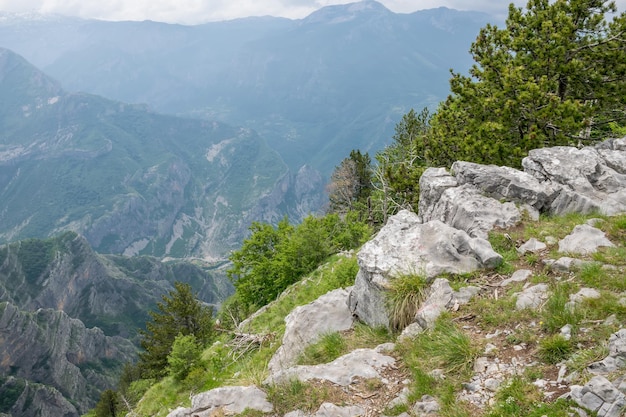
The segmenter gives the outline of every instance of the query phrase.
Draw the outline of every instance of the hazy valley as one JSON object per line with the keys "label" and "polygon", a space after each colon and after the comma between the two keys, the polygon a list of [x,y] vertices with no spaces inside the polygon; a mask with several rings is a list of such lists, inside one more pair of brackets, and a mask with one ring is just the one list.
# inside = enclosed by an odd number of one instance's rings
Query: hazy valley
{"label": "hazy valley", "polygon": [[399,120],[410,108],[435,107],[448,93],[449,68],[462,72],[472,64],[467,48],[490,16],[442,8],[398,15],[371,0],[349,5],[326,7],[301,20],[266,17],[186,26],[149,22],[109,22],[42,15],[0,15],[0,340],[0,413],[78,416],[94,406],[100,392],[115,385],[123,363],[136,358],[137,333],[174,281],[188,282],[203,302],[216,306],[234,291],[221,268],[230,251],[239,247],[254,220],[275,224],[286,215],[293,223],[326,208],[325,187],[333,168],[354,148],[373,153],[387,145]]}

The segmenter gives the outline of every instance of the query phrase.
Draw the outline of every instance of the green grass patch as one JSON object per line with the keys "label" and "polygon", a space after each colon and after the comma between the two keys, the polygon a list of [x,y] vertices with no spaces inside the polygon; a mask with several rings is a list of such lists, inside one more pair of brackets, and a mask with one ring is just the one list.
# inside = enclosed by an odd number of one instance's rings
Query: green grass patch
{"label": "green grass patch", "polygon": [[583,317],[578,306],[570,307],[565,305],[569,302],[569,295],[577,290],[574,286],[568,283],[557,283],[551,286],[551,294],[541,310],[541,314],[542,328],[549,333],[553,333],[558,332],[561,328],[567,324],[571,325],[575,331],[578,327],[579,322]]}
{"label": "green grass patch", "polygon": [[447,375],[454,375],[467,376],[471,375],[474,360],[478,357],[481,351],[480,346],[454,324],[449,321],[449,317],[445,313],[438,320],[434,328],[419,335],[404,348],[405,362],[411,367],[425,367],[429,369],[443,369]]}
{"label": "green grass patch", "polygon": [[496,393],[496,401],[486,415],[486,417],[540,417],[544,416],[557,417],[565,417],[569,416],[570,406],[567,402],[560,400],[553,403],[547,403],[543,402],[543,396],[541,391],[529,381],[517,375]]}
{"label": "green grass patch", "polygon": [[397,276],[391,283],[391,288],[387,295],[387,306],[390,318],[390,325],[393,331],[401,331],[414,321],[416,313],[425,297],[425,294],[428,287],[426,277],[416,274]]}
{"label": "green grass patch", "polygon": [[332,401],[334,397],[340,397],[339,392],[334,392],[329,386],[316,385],[296,380],[292,380],[281,384],[271,385],[267,388],[268,401],[272,403],[274,407],[273,411],[275,415],[284,415],[289,412],[295,410],[301,410],[307,412],[314,412],[325,402]]}
{"label": "green grass patch", "polygon": [[344,332],[334,332],[323,335],[318,342],[307,346],[297,362],[302,365],[314,365],[332,362],[335,359],[359,348],[373,348],[381,344],[393,341],[392,335],[385,327],[373,328],[362,323],[356,323],[353,330]]}
{"label": "green grass patch", "polygon": [[572,340],[567,340],[562,334],[556,334],[547,336],[539,341],[539,345],[538,354],[542,361],[549,364],[556,364],[568,358],[573,351],[574,347]]}
{"label": "green grass patch", "polygon": [[346,343],[341,333],[337,332],[334,332],[323,335],[317,343],[307,346],[298,361],[298,364],[303,365],[313,365],[326,363],[330,362],[344,354],[346,351]]}

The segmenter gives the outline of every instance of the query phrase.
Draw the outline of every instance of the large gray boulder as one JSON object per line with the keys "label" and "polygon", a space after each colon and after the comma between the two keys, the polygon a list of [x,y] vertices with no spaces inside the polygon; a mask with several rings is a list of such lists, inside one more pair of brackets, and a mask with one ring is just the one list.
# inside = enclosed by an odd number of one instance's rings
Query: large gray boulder
{"label": "large gray boulder", "polygon": [[391,287],[393,280],[399,276],[411,274],[419,274],[431,280],[441,274],[448,273],[459,274],[472,272],[481,268],[491,268],[500,264],[503,258],[493,250],[489,242],[483,239],[470,237],[466,232],[451,227],[439,221],[433,221],[422,224],[414,213],[405,210],[391,217],[388,222],[375,237],[365,244],[359,252],[357,257],[360,268],[352,291],[349,298],[350,309],[359,319],[372,326],[389,326],[389,318],[386,306],[386,293]]}
{"label": "large gray boulder", "polygon": [[295,379],[305,382],[313,379],[318,380],[328,381],[340,386],[347,386],[355,382],[357,378],[366,379],[377,378],[381,378],[381,371],[386,367],[395,366],[395,359],[382,353],[387,347],[381,344],[381,347],[376,349],[357,349],[327,364],[315,365],[301,365],[288,368],[272,374],[265,382],[267,384],[280,384]]}
{"label": "large gray boulder", "polygon": [[440,198],[444,191],[450,188],[459,186],[457,179],[444,168],[427,168],[420,178],[419,184],[420,196],[418,208],[418,213],[421,219],[432,219],[435,204]]}
{"label": "large gray boulder", "polygon": [[586,224],[581,225],[577,225],[571,233],[559,242],[559,247],[558,251],[562,253],[569,253],[585,255],[597,252],[599,247],[613,247],[614,245],[606,236],[604,232],[596,228]]}
{"label": "large gray boulder", "polygon": [[267,401],[267,397],[266,393],[255,386],[227,386],[218,388],[195,395],[191,399],[191,407],[187,408],[179,407],[168,414],[168,417],[208,417],[216,415],[218,411],[225,415],[230,415],[243,413],[247,409],[260,411],[266,413],[273,411],[273,405]]}
{"label": "large gray boulder", "polygon": [[354,319],[348,307],[347,302],[349,294],[349,289],[336,289],[320,297],[316,300],[306,305],[297,307],[285,317],[286,327],[281,345],[270,361],[268,367],[271,374],[294,365],[300,355],[307,346],[317,341],[322,335],[334,332],[347,330],[353,327]]}
{"label": "large gray boulder", "polygon": [[488,232],[496,227],[506,228],[521,220],[520,210],[525,211],[534,219],[542,212],[558,215],[574,212],[585,213],[596,211],[609,215],[626,212],[626,138],[608,140],[591,147],[580,149],[573,147],[556,147],[531,150],[522,163],[524,172],[512,168],[458,161],[453,164],[450,173],[443,168],[428,168],[420,179],[419,217],[424,222],[438,220],[477,237],[486,237]]}
{"label": "large gray boulder", "polygon": [[422,215],[422,221],[427,222],[433,220],[438,220],[452,227],[466,232],[473,237],[488,238],[488,232],[496,227],[503,228],[508,228],[513,226],[521,220],[522,216],[516,205],[510,202],[501,202],[493,198],[485,196],[473,186],[467,184],[444,190],[430,212],[430,216]]}
{"label": "large gray boulder", "polygon": [[626,396],[617,389],[609,380],[602,376],[595,376],[582,387],[576,385],[572,386],[570,392],[561,397],[564,398],[570,398],[579,405],[597,413],[597,417],[621,417],[626,409]]}
{"label": "large gray boulder", "polygon": [[558,192],[549,183],[541,182],[530,174],[508,167],[501,167],[493,165],[483,165],[462,161],[457,161],[451,166],[459,184],[470,184],[487,196],[495,199],[529,205],[540,211],[544,210],[549,207]]}
{"label": "large gray boulder", "polygon": [[588,213],[594,211],[598,211],[604,214],[613,215],[626,211],[626,169],[623,164],[626,157],[626,138],[604,142],[593,147],[587,147],[580,149],[573,147],[556,147],[531,150],[528,156],[521,161],[525,171],[540,181],[549,183],[556,187],[560,186],[558,194],[551,204],[549,211],[553,214],[559,215],[571,212]]}

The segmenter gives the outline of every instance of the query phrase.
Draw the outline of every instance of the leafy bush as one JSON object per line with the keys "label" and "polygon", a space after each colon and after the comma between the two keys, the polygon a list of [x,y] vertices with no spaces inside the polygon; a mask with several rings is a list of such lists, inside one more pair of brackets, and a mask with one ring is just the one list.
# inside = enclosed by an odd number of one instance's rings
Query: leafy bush
{"label": "leafy bush", "polygon": [[187,377],[194,368],[200,367],[201,363],[200,358],[202,351],[201,347],[193,334],[185,335],[179,334],[174,341],[171,351],[167,358],[170,375],[177,381],[181,381]]}
{"label": "leafy bush", "polygon": [[235,297],[226,304],[234,318],[228,321],[237,321],[245,317],[239,315],[254,311],[272,301],[285,289],[313,270],[332,254],[357,247],[364,243],[371,233],[369,226],[356,220],[356,214],[349,214],[342,218],[335,214],[330,214],[323,217],[308,216],[300,225],[292,226],[285,217],[276,227],[261,223],[253,223],[250,229],[253,234],[243,242],[241,249],[233,252],[230,257],[233,267],[227,271],[236,288]]}

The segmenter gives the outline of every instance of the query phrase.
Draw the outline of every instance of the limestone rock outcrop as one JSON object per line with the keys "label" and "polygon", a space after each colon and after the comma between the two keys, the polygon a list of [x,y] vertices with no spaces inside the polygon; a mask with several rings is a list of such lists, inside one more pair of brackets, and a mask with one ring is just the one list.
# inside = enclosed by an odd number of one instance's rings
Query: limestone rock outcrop
{"label": "limestone rock outcrop", "polygon": [[247,409],[260,411],[266,413],[273,411],[273,405],[267,401],[267,397],[266,393],[255,386],[228,386],[218,388],[195,395],[191,399],[191,407],[187,408],[179,407],[168,414],[168,417],[208,417],[216,415],[230,415],[243,413]]}
{"label": "limestone rock outcrop", "polygon": [[308,381],[313,379],[329,381],[340,386],[347,386],[353,383],[356,378],[368,379],[375,378],[380,378],[380,373],[385,367],[394,366],[395,362],[394,358],[385,354],[386,347],[384,346],[374,349],[358,349],[327,364],[315,365],[300,365],[282,370],[271,375],[264,383],[271,384],[285,383],[292,379],[297,379],[301,381]]}
{"label": "limestone rock outcrop", "polygon": [[269,362],[268,368],[271,374],[294,365],[298,357],[309,344],[313,343],[324,334],[351,329],[354,323],[354,319],[347,305],[349,290],[343,289],[337,289],[326,294],[309,304],[295,308],[285,319],[286,327],[281,346]]}
{"label": "limestone rock outcrop", "polygon": [[626,138],[608,140],[591,147],[580,149],[573,147],[556,147],[531,150],[522,163],[524,172],[508,167],[489,166],[461,161],[453,163],[450,174],[444,168],[428,168],[420,178],[420,192],[419,215],[423,222],[436,219],[465,231],[472,236],[483,236],[494,227],[508,227],[521,219],[521,213],[525,211],[534,218],[539,212],[560,215],[573,212],[586,213],[596,211],[608,215],[626,212]]}
{"label": "limestone rock outcrop", "polygon": [[437,220],[421,224],[417,214],[404,210],[393,216],[377,235],[363,246],[358,254],[359,271],[349,299],[350,310],[361,320],[372,326],[389,326],[389,318],[387,314],[385,292],[388,291],[394,278],[402,275],[415,274],[421,275],[431,280],[441,274],[448,273],[459,274],[472,272],[478,269],[495,267],[502,261],[502,257],[493,250],[489,242],[480,238],[472,238],[465,232],[449,226]]}

